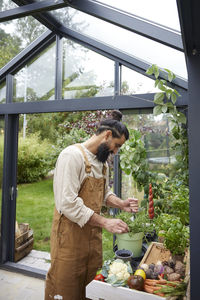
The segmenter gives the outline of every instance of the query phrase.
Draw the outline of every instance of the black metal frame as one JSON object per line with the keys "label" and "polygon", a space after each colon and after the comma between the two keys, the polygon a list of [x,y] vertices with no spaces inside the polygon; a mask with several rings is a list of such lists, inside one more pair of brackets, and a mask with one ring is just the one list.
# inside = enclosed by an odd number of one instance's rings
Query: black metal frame
{"label": "black metal frame", "polygon": [[[153,108],[153,94],[125,96],[119,95],[120,77],[120,69],[122,64],[144,75],[149,65],[145,62],[121,52],[107,45],[64,26],[50,14],[45,11],[66,6],[70,6],[101,19],[171,47],[180,51],[184,51],[188,68],[188,83],[181,78],[177,77],[174,83],[182,96],[179,100],[178,106],[189,106],[189,112],[188,124],[189,130],[190,176],[190,220],[191,242],[191,299],[197,299],[198,291],[198,271],[200,266],[199,257],[200,247],[198,230],[199,226],[199,186],[198,176],[200,164],[199,154],[200,150],[200,140],[198,136],[200,125],[199,113],[200,109],[199,95],[200,91],[199,79],[200,75],[200,26],[199,15],[200,5],[198,0],[177,0],[182,34],[182,43],[179,32],[171,31],[164,27],[126,13],[117,9],[113,10],[110,6],[91,0],[78,0],[64,1],[58,0],[56,4],[51,0],[39,2],[24,0],[13,0],[21,7],[5,12],[0,12],[0,22],[28,15],[32,15],[45,26],[53,32],[48,31],[44,34],[3,68],[0,71],[0,82],[7,81],[7,97],[6,104],[0,104],[0,113],[5,116],[5,139],[4,164],[3,197],[2,222],[3,242],[3,262],[7,262],[1,267],[15,268],[14,264],[6,261],[13,260],[13,254],[12,250],[14,239],[15,202],[10,197],[16,197],[16,169],[18,114],[23,113],[53,112],[62,111],[89,110],[118,108],[127,110]],[[57,101],[62,99],[61,88],[61,79],[62,61],[61,57],[62,41],[61,37],[69,38],[98,53],[115,61],[115,96],[85,99],[67,100]],[[55,101],[49,101],[25,103],[12,103],[12,75],[29,61],[33,57],[56,39],[57,56],[56,69],[56,78]],[[119,177],[115,178],[115,191],[120,195],[119,182]],[[116,156],[115,168],[117,171],[118,165]],[[33,270],[28,270],[30,274],[35,274]],[[163,78],[167,74],[160,74]],[[11,187],[13,187],[11,195]]]}

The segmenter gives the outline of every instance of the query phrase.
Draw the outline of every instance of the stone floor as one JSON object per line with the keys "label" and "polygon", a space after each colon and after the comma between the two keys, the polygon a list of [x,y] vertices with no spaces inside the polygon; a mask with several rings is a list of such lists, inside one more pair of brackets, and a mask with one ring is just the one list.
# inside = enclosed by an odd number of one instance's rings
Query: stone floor
{"label": "stone floor", "polygon": [[[0,269],[0,300],[44,300],[44,280],[23,275],[19,273],[10,272]],[[50,265],[50,254],[46,252],[32,250],[28,255],[17,263],[31,267],[41,269],[47,271]]]}
{"label": "stone floor", "polygon": [[32,250],[29,254],[18,262],[16,263],[19,264],[25,265],[27,266],[36,268],[41,269],[47,271],[49,271],[48,270],[50,266],[50,253],[42,251],[40,251]]}

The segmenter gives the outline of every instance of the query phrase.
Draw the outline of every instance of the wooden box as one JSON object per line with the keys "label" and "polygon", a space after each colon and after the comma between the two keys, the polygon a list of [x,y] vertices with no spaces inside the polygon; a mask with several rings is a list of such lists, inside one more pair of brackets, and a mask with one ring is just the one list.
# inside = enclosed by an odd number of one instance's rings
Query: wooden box
{"label": "wooden box", "polygon": [[171,252],[167,249],[166,249],[162,243],[154,242],[152,242],[149,246],[145,254],[140,263],[140,265],[145,264],[149,264],[153,263],[155,264],[159,261],[167,261],[169,260],[171,256]]}
{"label": "wooden box", "polygon": [[34,243],[33,234],[33,230],[23,224],[21,224],[19,225],[22,231],[25,230],[23,233],[15,237],[15,250],[14,261],[17,262],[28,254],[30,253],[30,252],[33,248],[33,241]]}
{"label": "wooden box", "polygon": [[166,298],[144,292],[131,289],[124,287],[114,287],[111,285],[107,283],[95,280],[94,280],[88,284],[86,288],[86,296],[88,299],[97,300],[149,300],[166,300]]}

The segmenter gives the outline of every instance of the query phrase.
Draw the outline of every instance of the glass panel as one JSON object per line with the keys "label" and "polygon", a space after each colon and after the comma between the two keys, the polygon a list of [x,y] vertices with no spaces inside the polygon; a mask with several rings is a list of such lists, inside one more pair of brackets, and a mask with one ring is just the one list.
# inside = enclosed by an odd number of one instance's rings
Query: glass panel
{"label": "glass panel", "polygon": [[1,0],[0,3],[0,11],[3,11],[17,7],[19,6],[16,4],[11,0]]}
{"label": "glass panel", "polygon": [[55,43],[54,43],[46,49],[39,55],[22,69],[14,75],[14,91],[13,102],[22,102],[39,101],[55,99]]}
{"label": "glass panel", "polygon": [[99,2],[105,3],[119,9],[123,10],[127,12],[150,20],[154,22],[156,22],[165,26],[167,26],[180,31],[180,26],[176,0],[161,1],[159,0],[139,0],[141,1],[133,0],[125,0],[121,1],[111,0],[99,0]]}
{"label": "glass panel", "polygon": [[184,53],[181,52],[139,35],[99,19],[68,7],[62,11],[62,15],[66,10],[66,14],[74,15],[70,22],[66,23],[70,27],[72,28],[76,26],[76,30],[102,42],[107,44],[120,50],[121,51],[145,61],[150,64],[157,64],[161,68],[168,68],[176,74],[184,78],[187,78],[187,73],[185,61]]}
{"label": "glass panel", "polygon": [[[130,112],[123,116],[123,120],[128,126],[128,127],[139,131],[142,135],[142,139],[147,153],[147,157],[149,164],[149,169],[162,173],[166,175],[173,174],[173,168],[172,166],[175,161],[174,151],[172,148],[174,144],[174,138],[170,132],[167,115],[154,116],[153,114],[134,114]],[[138,198],[141,201],[144,197],[144,192],[139,192],[136,187],[132,177],[127,175],[122,172],[122,198],[124,199],[129,198],[131,194]]]}
{"label": "glass panel", "polygon": [[6,82],[4,82],[0,84],[0,103],[5,103],[6,101]]}
{"label": "glass panel", "polygon": [[0,23],[0,69],[4,66],[14,57],[24,49],[44,32],[46,31],[46,27],[44,26],[31,16],[26,17],[2,23]]}
{"label": "glass panel", "polygon": [[114,93],[113,83],[114,81],[114,62],[78,44],[71,41],[64,39],[64,59],[63,82],[63,95],[62,95],[64,99],[74,98],[106,96],[112,96]]}
{"label": "glass panel", "polygon": [[2,190],[3,174],[3,161],[4,145],[4,117],[0,116],[0,258],[1,256],[1,248],[2,250],[1,243],[1,217],[2,201]]}
{"label": "glass panel", "polygon": [[122,73],[121,77],[122,79],[121,94],[125,95],[136,94],[152,93],[159,92],[159,89],[155,88],[154,85],[155,81],[137,72],[126,67],[122,66]]}

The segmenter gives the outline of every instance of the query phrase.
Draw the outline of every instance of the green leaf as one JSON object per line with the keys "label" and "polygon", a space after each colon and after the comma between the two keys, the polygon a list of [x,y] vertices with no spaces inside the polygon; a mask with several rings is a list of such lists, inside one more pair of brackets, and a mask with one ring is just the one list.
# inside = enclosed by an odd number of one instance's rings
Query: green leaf
{"label": "green leaf", "polygon": [[161,100],[164,100],[164,93],[156,93],[154,97],[154,103],[157,104],[161,104],[164,102]]}
{"label": "green leaf", "polygon": [[155,74],[156,80],[159,76],[159,71],[160,70],[156,69]]}
{"label": "green leaf", "polygon": [[158,115],[162,113],[162,106],[158,105],[154,107],[153,112],[154,115]]}
{"label": "green leaf", "polygon": [[175,104],[177,99],[176,95],[173,93],[172,92],[171,97],[172,103]]}
{"label": "green leaf", "polygon": [[162,82],[161,80],[158,84],[158,88],[163,91],[166,92],[167,89]]}
{"label": "green leaf", "polygon": [[148,75],[152,75],[154,71],[153,72],[153,67],[152,66],[148,68],[145,73]]}
{"label": "green leaf", "polygon": [[179,122],[184,123],[182,124],[186,124],[187,120],[185,115],[184,114],[180,112],[177,116]]}
{"label": "green leaf", "polygon": [[155,86],[156,88],[159,83],[161,81],[158,79],[156,79],[155,82]]}
{"label": "green leaf", "polygon": [[168,105],[166,104],[165,103],[162,107],[162,113],[166,113],[168,109]]}

